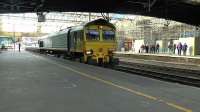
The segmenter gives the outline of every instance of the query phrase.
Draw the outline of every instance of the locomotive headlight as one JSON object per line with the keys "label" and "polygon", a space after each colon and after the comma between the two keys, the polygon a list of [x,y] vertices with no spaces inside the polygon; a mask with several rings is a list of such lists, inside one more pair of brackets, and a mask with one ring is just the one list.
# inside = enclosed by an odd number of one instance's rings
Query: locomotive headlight
{"label": "locomotive headlight", "polygon": [[87,50],[86,53],[88,55],[93,54],[93,50]]}
{"label": "locomotive headlight", "polygon": [[86,51],[87,56],[88,55],[91,54],[91,51]]}

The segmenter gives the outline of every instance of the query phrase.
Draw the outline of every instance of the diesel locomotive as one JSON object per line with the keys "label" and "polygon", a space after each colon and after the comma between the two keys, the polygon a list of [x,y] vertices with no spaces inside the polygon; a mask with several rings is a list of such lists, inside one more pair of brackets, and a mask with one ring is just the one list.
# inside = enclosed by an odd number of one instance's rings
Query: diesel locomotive
{"label": "diesel locomotive", "polygon": [[52,34],[42,37],[38,40],[40,52],[47,52],[49,53],[58,55],[58,56],[63,54],[71,58],[72,59],[79,59],[81,63],[82,62],[87,63],[108,64],[115,63],[115,65],[118,61],[119,60],[113,57],[113,53],[116,49],[116,33],[115,35],[116,30],[115,26],[106,20],[102,19],[96,19],[98,20],[91,21],[82,25],[78,26],[70,27],[66,29],[53,34]]}

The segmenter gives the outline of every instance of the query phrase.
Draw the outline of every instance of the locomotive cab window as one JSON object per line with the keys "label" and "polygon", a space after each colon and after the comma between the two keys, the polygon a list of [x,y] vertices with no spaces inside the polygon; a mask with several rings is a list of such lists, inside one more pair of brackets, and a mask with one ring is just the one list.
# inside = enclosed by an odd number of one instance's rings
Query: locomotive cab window
{"label": "locomotive cab window", "polygon": [[105,31],[104,29],[103,34],[103,40],[114,40],[115,38],[115,32],[113,31]]}
{"label": "locomotive cab window", "polygon": [[88,30],[86,33],[86,39],[89,40],[100,40],[100,36],[99,31],[95,30]]}

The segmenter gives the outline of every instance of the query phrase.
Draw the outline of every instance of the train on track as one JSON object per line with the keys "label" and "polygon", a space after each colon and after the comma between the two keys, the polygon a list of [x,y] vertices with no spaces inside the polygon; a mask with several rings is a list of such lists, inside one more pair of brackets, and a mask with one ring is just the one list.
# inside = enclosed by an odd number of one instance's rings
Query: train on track
{"label": "train on track", "polygon": [[116,64],[118,63],[118,59],[114,58],[113,53],[116,49],[117,44],[116,41],[116,30],[115,26],[106,20],[102,19],[96,19],[98,20],[91,21],[82,25],[78,26],[70,27],[66,29],[53,34],[47,35],[43,37],[40,38],[38,42],[39,46],[39,52],[44,53],[48,53],[58,55],[56,56],[64,55],[71,58],[72,59],[79,59],[81,63],[82,62],[87,63],[94,63],[102,65],[103,64]]}

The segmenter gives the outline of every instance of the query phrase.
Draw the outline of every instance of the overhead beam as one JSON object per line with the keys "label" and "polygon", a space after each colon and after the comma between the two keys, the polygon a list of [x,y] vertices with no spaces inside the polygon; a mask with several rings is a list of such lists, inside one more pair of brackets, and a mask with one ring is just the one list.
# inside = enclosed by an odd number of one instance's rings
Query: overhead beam
{"label": "overhead beam", "polygon": [[[199,15],[200,9],[200,4],[199,0],[106,0],[106,2],[101,1],[97,0],[44,0],[1,0],[0,5],[0,13],[17,13],[22,12],[20,13],[29,12],[49,12],[53,11],[66,12],[86,12],[115,13],[128,14],[132,14],[145,15],[154,17],[165,18],[178,21],[183,22],[194,25],[200,25],[200,13]],[[168,4],[166,7],[166,2],[168,2]],[[167,13],[165,13],[165,12],[167,8]]]}

